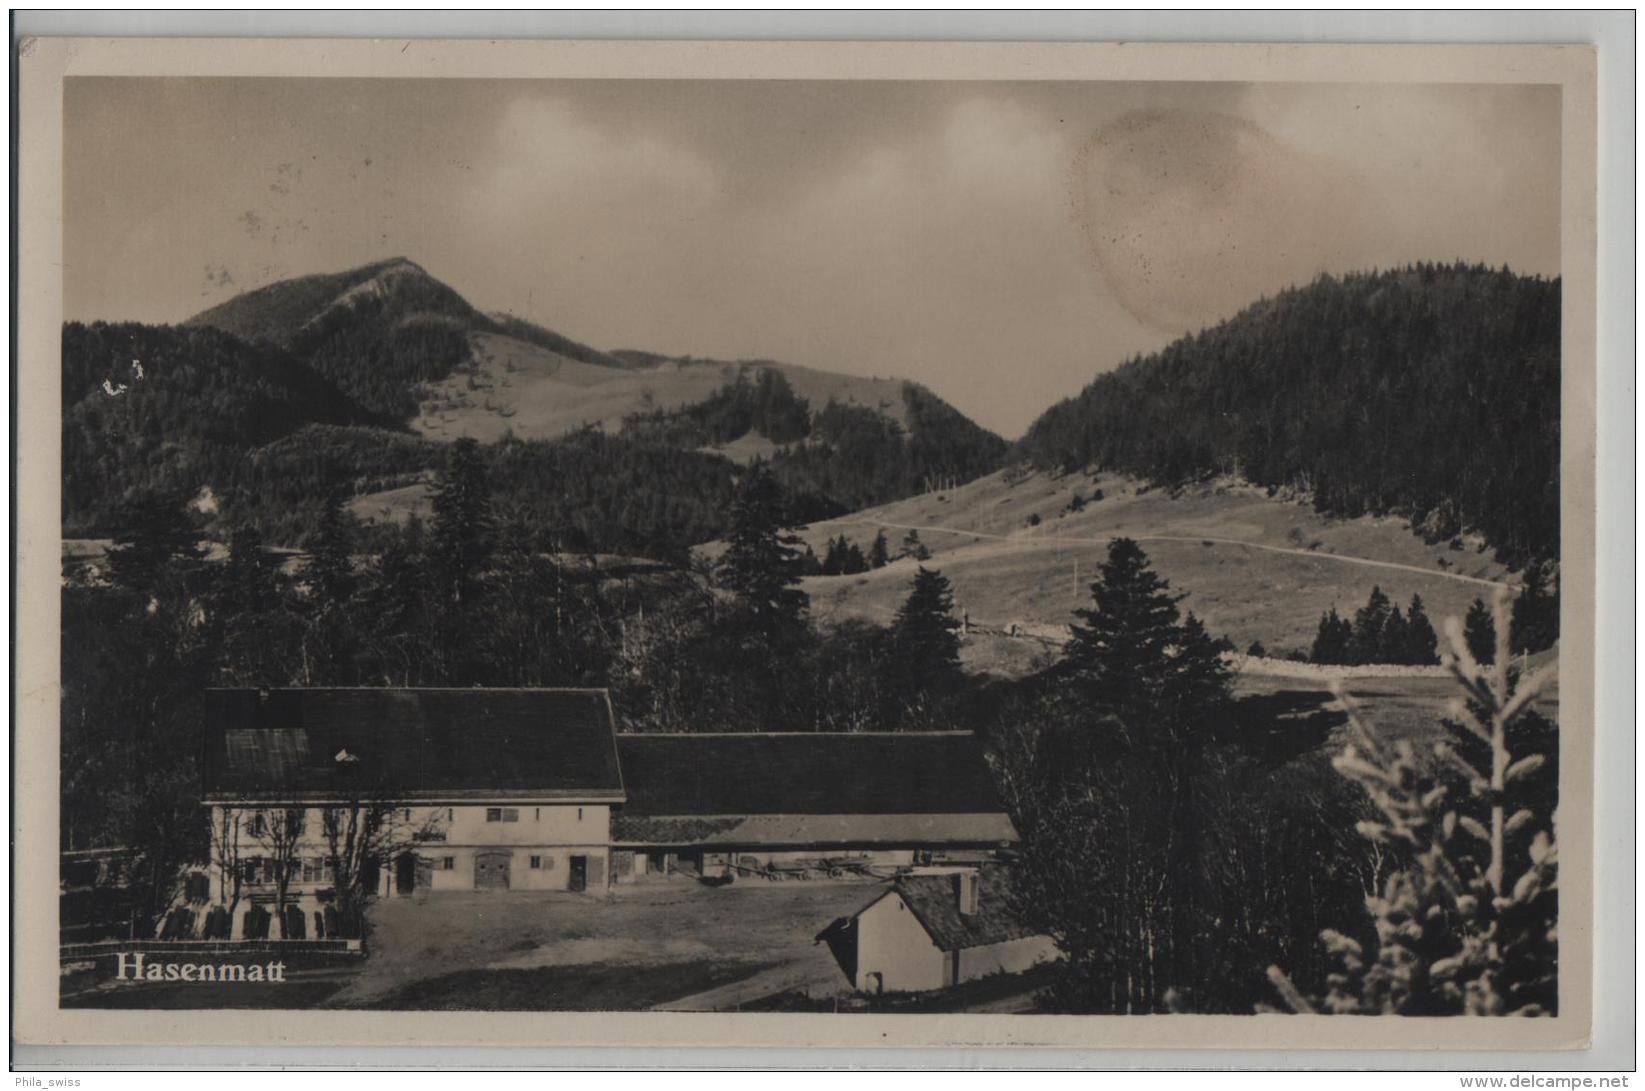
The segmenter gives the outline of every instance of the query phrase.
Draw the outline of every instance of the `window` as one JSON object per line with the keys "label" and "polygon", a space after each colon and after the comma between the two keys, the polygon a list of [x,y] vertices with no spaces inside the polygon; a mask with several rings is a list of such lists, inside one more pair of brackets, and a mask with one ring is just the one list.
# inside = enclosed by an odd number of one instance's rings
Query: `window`
{"label": "window", "polygon": [[535,808],[534,821],[540,821],[541,817],[541,808]]}
{"label": "window", "polygon": [[454,822],[454,808],[448,808],[447,821],[450,822]]}
{"label": "window", "polygon": [[486,822],[519,822],[519,812],[517,808],[486,808]]}
{"label": "window", "polygon": [[583,819],[584,815],[584,810],[582,807],[578,807],[577,812],[577,819],[580,823]]}
{"label": "window", "polygon": [[402,808],[402,820],[409,823],[411,820],[411,808]]}
{"label": "window", "polygon": [[440,865],[441,870],[446,870],[448,871],[455,870],[455,857],[451,856],[446,856],[441,858]]}
{"label": "window", "polygon": [[542,863],[542,857],[538,855],[532,855],[529,859],[529,867],[532,869],[541,869]]}
{"label": "window", "polygon": [[260,838],[267,836],[267,822],[265,814],[260,811],[254,814],[251,821],[251,836]]}
{"label": "window", "polygon": [[322,881],[324,871],[322,859],[318,857],[304,858],[301,862],[301,881],[306,883]]}

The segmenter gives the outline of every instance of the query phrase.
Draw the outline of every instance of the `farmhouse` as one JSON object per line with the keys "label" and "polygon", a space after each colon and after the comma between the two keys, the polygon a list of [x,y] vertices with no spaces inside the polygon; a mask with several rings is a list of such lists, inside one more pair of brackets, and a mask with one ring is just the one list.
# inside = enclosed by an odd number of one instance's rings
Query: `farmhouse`
{"label": "farmhouse", "polygon": [[942,988],[1000,972],[1015,973],[1058,957],[1051,938],[1036,933],[1015,914],[1008,901],[1008,888],[1002,868],[985,866],[920,869],[905,875],[851,918],[847,926],[846,947],[854,952],[854,966],[848,966],[855,988],[863,992],[918,991]]}
{"label": "farmhouse", "polygon": [[[211,900],[220,906],[234,901],[234,886],[253,907],[272,902],[276,875],[283,870],[305,925],[336,881],[337,844],[354,822],[366,887],[386,898],[442,889],[603,889],[609,882],[610,811],[626,799],[616,752],[611,708],[604,690],[506,689],[285,689],[209,691],[206,698],[205,801],[211,808],[215,858],[209,870]],[[233,921],[234,935],[241,935],[243,918]],[[370,857],[387,854],[386,868]]]}
{"label": "farmhouse", "polygon": [[617,883],[673,873],[718,879],[751,874],[870,872],[942,860],[982,860],[1017,840],[1017,833],[1001,804],[977,739],[967,732],[928,733],[808,733],[620,735],[617,742],[629,799],[613,816],[613,864]]}
{"label": "farmhouse", "polygon": [[1018,839],[974,736],[964,733],[618,735],[606,691],[555,689],[375,689],[211,690],[206,699],[203,800],[212,810],[213,860],[190,884],[190,900],[232,907],[212,935],[266,936],[281,877],[286,883],[287,938],[321,933],[341,878],[384,898],[447,890],[608,890],[612,884],[689,877],[710,881],[829,874],[892,875],[920,864],[987,861]]}

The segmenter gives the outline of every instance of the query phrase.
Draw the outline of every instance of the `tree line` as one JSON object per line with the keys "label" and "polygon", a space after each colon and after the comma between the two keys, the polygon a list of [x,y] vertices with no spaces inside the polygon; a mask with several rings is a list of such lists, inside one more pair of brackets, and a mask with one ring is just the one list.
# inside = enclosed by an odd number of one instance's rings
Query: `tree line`
{"label": "tree line", "polygon": [[1513,567],[1557,559],[1559,546],[1560,422],[1560,282],[1476,266],[1422,264],[1375,273],[1329,276],[1254,304],[1234,317],[1106,374],[1035,421],[1020,446],[1040,466],[1074,468],[1097,464],[1169,485],[1217,474],[1237,474],[1258,485],[1306,491],[1319,510],[1345,516],[1399,512],[1430,542],[1449,541],[1475,530]]}

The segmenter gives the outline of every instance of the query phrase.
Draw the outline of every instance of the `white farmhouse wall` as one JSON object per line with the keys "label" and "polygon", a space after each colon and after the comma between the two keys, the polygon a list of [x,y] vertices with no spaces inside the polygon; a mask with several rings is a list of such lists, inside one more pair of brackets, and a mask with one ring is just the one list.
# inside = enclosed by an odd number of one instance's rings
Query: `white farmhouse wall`
{"label": "white farmhouse wall", "polygon": [[[603,804],[554,804],[513,803],[506,805],[518,813],[518,821],[486,821],[486,805],[412,806],[408,820],[403,813],[395,818],[407,831],[431,830],[437,837],[413,842],[409,848],[427,864],[419,870],[419,885],[426,879],[434,891],[471,890],[475,887],[475,853],[507,848],[511,853],[510,889],[568,890],[571,881],[570,856],[587,856],[586,887],[590,890],[604,890],[609,869],[610,806]],[[330,852],[324,833],[322,808],[307,809],[305,831],[294,855],[299,862],[323,860]],[[242,808],[238,852],[242,862],[269,855],[268,849],[250,833],[256,808]],[[305,882],[298,873],[288,885],[293,901],[334,885],[329,877]],[[395,860],[382,863],[377,894],[388,897],[397,896],[397,870]],[[213,901],[226,902],[225,892],[220,890],[221,870],[214,859],[209,870]],[[242,887],[242,897],[274,891],[272,883]],[[222,807],[212,807],[213,830],[217,830]],[[530,857],[539,856],[544,867],[531,869]]]}
{"label": "white farmhouse wall", "polygon": [[1010,973],[1022,972],[1042,963],[1053,961],[1058,957],[1058,951],[1050,938],[1045,936],[1030,936],[995,944],[964,949],[959,952],[958,981],[967,981],[1001,972]]}
{"label": "white farmhouse wall", "polygon": [[436,820],[447,845],[572,845],[603,844],[609,839],[610,809],[607,805],[543,804],[522,803],[505,805],[518,814],[518,822],[486,821],[487,806],[460,806],[412,809],[415,823],[429,816]]}
{"label": "white farmhouse wall", "polygon": [[874,974],[880,974],[879,987],[886,991],[915,991],[942,988],[944,984],[945,953],[937,947],[899,894],[892,892],[860,914],[857,920],[857,948],[856,987],[864,992],[876,989]]}

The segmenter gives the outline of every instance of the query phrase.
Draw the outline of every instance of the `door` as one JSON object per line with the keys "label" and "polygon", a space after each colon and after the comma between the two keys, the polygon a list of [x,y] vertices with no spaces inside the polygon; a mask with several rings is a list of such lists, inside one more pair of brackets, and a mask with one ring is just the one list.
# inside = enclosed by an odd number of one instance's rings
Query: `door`
{"label": "door", "polygon": [[475,854],[475,890],[507,890],[510,886],[510,872],[512,852],[488,852]]}
{"label": "door", "polygon": [[587,884],[588,862],[587,857],[575,855],[570,857],[568,889],[575,892],[585,891]]}
{"label": "door", "polygon": [[405,853],[398,857],[395,869],[396,893],[403,896],[410,895],[416,890],[416,881],[417,863],[415,855],[410,853]]}

